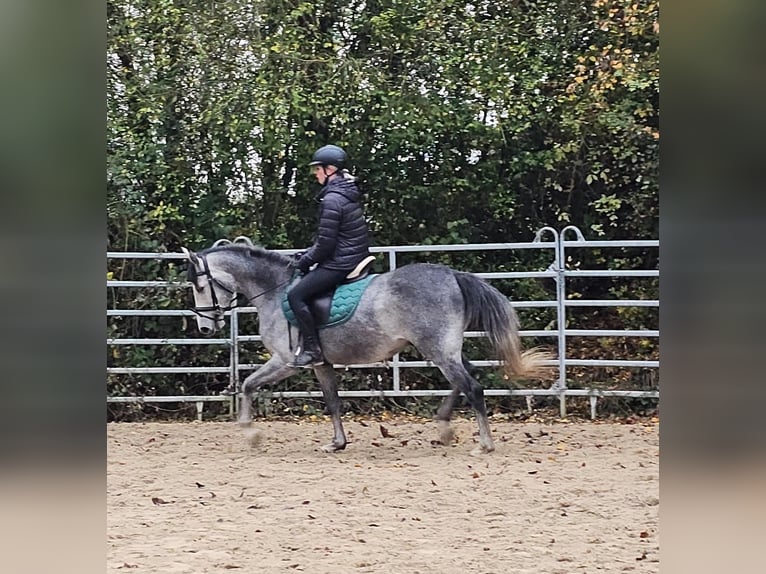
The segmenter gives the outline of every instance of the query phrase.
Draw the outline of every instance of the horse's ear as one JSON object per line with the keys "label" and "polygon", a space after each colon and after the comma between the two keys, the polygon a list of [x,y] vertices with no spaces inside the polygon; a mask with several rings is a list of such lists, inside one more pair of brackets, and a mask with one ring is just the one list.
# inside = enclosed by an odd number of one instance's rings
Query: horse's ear
{"label": "horse's ear", "polygon": [[254,246],[252,241],[249,237],[242,235],[236,237],[233,241],[233,243],[237,244],[238,243],[243,243],[250,246]]}
{"label": "horse's ear", "polygon": [[189,261],[196,265],[198,263],[198,259],[195,253],[191,251],[184,247],[181,247],[181,249]]}

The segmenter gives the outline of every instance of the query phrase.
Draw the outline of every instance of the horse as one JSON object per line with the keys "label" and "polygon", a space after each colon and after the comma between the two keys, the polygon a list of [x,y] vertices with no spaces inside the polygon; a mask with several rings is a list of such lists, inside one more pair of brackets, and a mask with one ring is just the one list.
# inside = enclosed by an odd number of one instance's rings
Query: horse
{"label": "horse", "polygon": [[[450,445],[455,435],[449,424],[454,406],[461,393],[476,413],[479,431],[479,444],[474,454],[490,453],[494,450],[482,385],[470,374],[471,366],[462,353],[464,330],[485,330],[507,377],[548,379],[550,354],[538,348],[521,351],[518,318],[510,302],[503,294],[476,275],[436,264],[412,263],[375,276],[363,292],[353,315],[346,322],[318,331],[326,363],[313,369],[333,424],[334,435],[330,443],[320,448],[327,453],[345,449],[347,441],[341,419],[341,404],[334,365],[364,364],[384,361],[411,344],[444,375],[453,389],[436,412],[441,444]],[[265,385],[273,385],[299,371],[287,364],[294,356],[293,337],[282,307],[282,295],[294,277],[290,257],[247,242],[220,240],[211,247],[196,253],[182,247],[188,264],[187,277],[193,288],[197,326],[202,335],[211,336],[224,326],[224,313],[235,306],[239,295],[258,310],[260,336],[271,356],[267,362],[243,380],[239,425],[249,429],[251,442],[255,444],[258,432],[252,430],[251,408],[255,393]]]}

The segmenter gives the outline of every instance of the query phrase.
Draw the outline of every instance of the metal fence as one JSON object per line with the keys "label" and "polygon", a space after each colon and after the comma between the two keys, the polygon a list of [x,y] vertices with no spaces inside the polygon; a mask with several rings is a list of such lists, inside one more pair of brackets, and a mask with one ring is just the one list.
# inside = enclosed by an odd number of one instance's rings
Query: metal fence
{"label": "metal fence", "polygon": [[[550,278],[555,282],[556,300],[512,301],[514,308],[556,308],[555,329],[521,330],[521,337],[549,337],[557,340],[558,358],[553,362],[558,371],[558,379],[548,389],[485,389],[485,395],[492,396],[518,395],[526,397],[529,408],[534,396],[559,396],[561,417],[566,416],[566,397],[589,397],[591,418],[595,418],[599,397],[630,397],[660,399],[658,390],[567,389],[567,367],[626,367],[659,368],[659,361],[643,360],[609,360],[573,358],[566,355],[566,337],[622,337],[659,338],[659,329],[621,330],[574,329],[567,326],[569,307],[659,307],[659,300],[620,300],[610,299],[588,300],[567,298],[567,279],[587,277],[659,277],[659,269],[626,270],[622,269],[576,270],[566,269],[567,249],[640,248],[659,248],[659,240],[605,241],[588,241],[576,226],[569,226],[559,231],[551,227],[544,227],[537,232],[532,242],[518,243],[395,246],[373,247],[371,252],[386,254],[389,270],[395,269],[399,262],[397,255],[405,253],[449,252],[483,252],[493,250],[543,250],[550,253],[551,262],[545,271],[496,272],[476,272],[478,276],[490,281],[497,279]],[[239,389],[241,373],[259,368],[261,364],[239,362],[240,344],[261,340],[259,334],[240,334],[239,315],[258,312],[255,307],[238,307],[227,313],[230,323],[230,333],[228,338],[183,338],[171,339],[131,338],[107,338],[107,346],[128,345],[226,345],[229,349],[228,365],[153,367],[107,367],[107,373],[115,374],[164,373],[228,373],[232,386]],[[429,361],[402,360],[398,354],[389,361],[374,364],[342,365],[337,367],[360,369],[385,367],[392,370],[392,388],[384,390],[340,391],[342,397],[369,397],[446,396],[451,390],[413,390],[400,388],[401,369],[434,367]],[[202,396],[107,396],[108,403],[195,403],[200,421],[207,402],[227,402],[232,413],[238,408],[234,396],[208,395]],[[191,310],[151,309],[107,309],[107,317],[148,315],[153,316],[195,316]],[[156,281],[127,281],[107,280],[107,286],[141,289],[154,287],[189,288],[188,282]],[[107,259],[184,259],[184,254],[178,253],[107,252]],[[274,391],[271,396],[286,398],[321,397],[321,391]],[[470,360],[477,367],[498,366],[497,360]],[[483,337],[483,332],[467,331],[465,337]],[[279,250],[283,253],[292,253],[297,250]]]}

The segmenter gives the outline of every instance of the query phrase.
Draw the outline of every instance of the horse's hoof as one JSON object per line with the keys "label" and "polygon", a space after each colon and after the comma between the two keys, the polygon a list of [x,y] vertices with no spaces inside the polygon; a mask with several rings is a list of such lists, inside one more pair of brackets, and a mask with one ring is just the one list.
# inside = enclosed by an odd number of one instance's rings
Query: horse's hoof
{"label": "horse's hoof", "polygon": [[447,446],[451,445],[453,442],[455,437],[455,433],[453,429],[446,423],[442,423],[440,430],[439,441],[442,445]]}
{"label": "horse's hoof", "polygon": [[331,443],[321,447],[322,452],[332,453],[344,450],[346,445],[344,444],[341,446],[335,444],[335,443]]}
{"label": "horse's hoof", "polygon": [[251,428],[246,430],[245,435],[247,441],[250,447],[254,448],[258,446],[262,442],[263,434],[261,430]]}
{"label": "horse's hoof", "polygon": [[241,419],[237,421],[237,423],[240,428],[250,428],[252,425],[252,420],[245,420]]}
{"label": "horse's hoof", "polygon": [[482,456],[494,451],[495,449],[494,445],[480,445],[471,451],[470,454],[473,456]]}

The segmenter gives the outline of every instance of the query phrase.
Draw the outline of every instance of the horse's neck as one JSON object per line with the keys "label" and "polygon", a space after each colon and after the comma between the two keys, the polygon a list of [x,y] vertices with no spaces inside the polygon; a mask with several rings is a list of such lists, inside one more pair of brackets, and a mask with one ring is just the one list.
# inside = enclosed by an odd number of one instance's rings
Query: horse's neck
{"label": "horse's neck", "polygon": [[[290,276],[288,269],[282,269],[272,263],[245,258],[238,260],[234,275],[237,281],[240,292],[249,299],[258,297],[260,299],[281,291],[281,287],[286,286]],[[252,302],[257,303],[258,299]]]}

